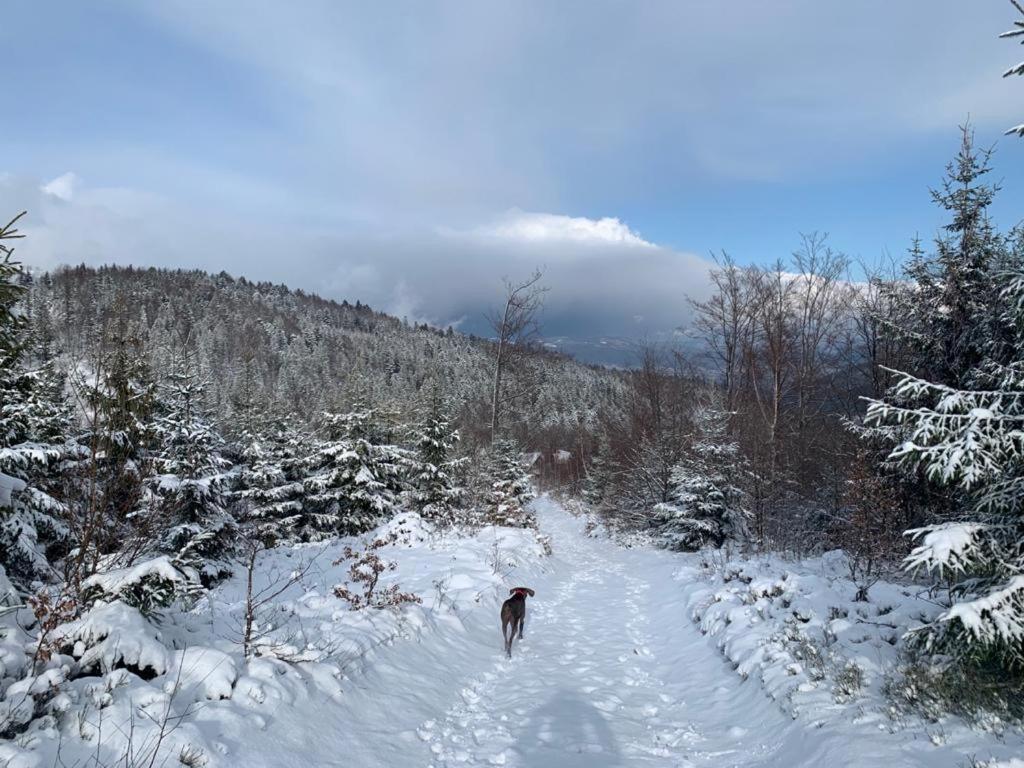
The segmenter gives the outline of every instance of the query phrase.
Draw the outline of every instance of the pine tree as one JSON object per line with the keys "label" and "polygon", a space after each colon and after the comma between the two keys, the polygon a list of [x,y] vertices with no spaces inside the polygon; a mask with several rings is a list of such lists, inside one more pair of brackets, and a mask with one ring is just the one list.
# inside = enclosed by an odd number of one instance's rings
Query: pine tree
{"label": "pine tree", "polygon": [[950,219],[936,239],[934,253],[927,253],[915,242],[906,268],[907,283],[895,283],[892,288],[899,292],[902,320],[893,330],[903,341],[910,353],[910,371],[951,386],[971,386],[970,378],[983,360],[1006,362],[1012,354],[1013,331],[997,308],[1002,303],[999,276],[1011,268],[1006,240],[994,227],[988,213],[999,187],[985,181],[991,170],[991,151],[975,149],[972,129],[965,125],[961,130],[961,146],[955,159],[949,164],[941,188],[931,191],[934,202],[949,215]]}
{"label": "pine tree", "polygon": [[308,541],[336,535],[352,535],[366,531],[383,521],[395,511],[408,457],[406,452],[393,445],[378,442],[381,432],[372,409],[361,408],[344,414],[324,413],[322,427],[325,438],[318,449],[302,463],[306,476],[303,481],[305,501],[303,518],[300,524],[300,536]]}
{"label": "pine tree", "polygon": [[428,520],[447,526],[465,521],[465,506],[466,488],[460,483],[469,459],[452,457],[459,440],[459,434],[441,412],[440,406],[435,399],[430,412],[419,429],[415,442],[416,457],[412,464],[411,490],[408,494],[412,507]]}
{"label": "pine tree", "polygon": [[583,500],[595,511],[601,510],[609,493],[612,469],[609,457],[610,449],[606,436],[602,435],[599,441],[598,446],[587,467],[582,492]]}
{"label": "pine tree", "polygon": [[514,527],[536,527],[536,520],[528,506],[535,496],[532,480],[524,464],[520,447],[515,441],[508,439],[498,439],[493,442],[483,464],[484,481],[487,487],[484,494],[485,516],[490,524]]}
{"label": "pine tree", "polygon": [[71,382],[86,419],[85,429],[76,437],[77,449],[74,463],[67,467],[69,518],[78,540],[77,552],[70,568],[72,580],[78,582],[100,569],[126,565],[151,548],[158,524],[149,483],[153,468],[154,431],[153,418],[156,388],[139,339],[127,335],[122,325],[114,332],[102,331],[92,369],[78,374]]}
{"label": "pine tree", "polygon": [[229,463],[223,456],[225,443],[213,427],[203,408],[204,383],[198,369],[194,347],[187,338],[181,348],[175,370],[169,375],[167,412],[154,424],[159,446],[155,462],[157,472],[152,481],[161,514],[163,528],[158,548],[174,557],[177,562],[191,566],[200,573],[204,583],[208,585],[231,572],[229,559],[236,522],[226,510],[224,473]]}
{"label": "pine tree", "polygon": [[293,538],[301,522],[304,505],[304,487],[301,479],[302,465],[310,439],[287,418],[268,419],[262,426],[253,424],[239,438],[243,443],[237,448],[241,467],[236,488],[231,495],[243,504],[246,525],[265,541]]}
{"label": "pine tree", "polygon": [[63,392],[63,381],[49,365],[35,371],[28,370],[24,364],[31,334],[26,315],[19,310],[19,303],[25,296],[21,266],[12,259],[13,249],[4,242],[19,237],[16,228],[18,217],[0,229],[0,564],[13,581],[24,587],[34,580],[51,576],[51,561],[64,554],[70,544],[71,532],[66,523],[66,506],[57,498],[59,489],[53,472],[65,456],[64,440],[70,425],[70,411]]}
{"label": "pine tree", "polygon": [[1019,229],[1006,238],[995,233],[985,213],[995,190],[976,183],[988,162],[973,160],[966,131],[962,150],[938,201],[955,214],[930,270],[911,272],[921,285],[914,325],[936,360],[934,365],[919,365],[924,373],[892,371],[895,382],[883,399],[870,402],[866,419],[873,435],[883,435],[892,447],[888,459],[895,467],[946,490],[947,504],[939,521],[910,531],[917,545],[907,561],[911,567],[931,570],[949,585],[951,606],[934,621],[914,633],[924,647],[977,666],[993,662],[1024,667],[1024,451],[1024,252]]}
{"label": "pine tree", "polygon": [[656,505],[652,523],[671,549],[692,551],[708,546],[719,547],[727,540],[741,540],[747,536],[747,520],[746,495],[741,486],[744,463],[737,444],[727,436],[728,414],[713,406],[703,405],[695,413],[696,433],[692,445],[685,458],[672,469],[671,480],[673,488],[671,501]]}

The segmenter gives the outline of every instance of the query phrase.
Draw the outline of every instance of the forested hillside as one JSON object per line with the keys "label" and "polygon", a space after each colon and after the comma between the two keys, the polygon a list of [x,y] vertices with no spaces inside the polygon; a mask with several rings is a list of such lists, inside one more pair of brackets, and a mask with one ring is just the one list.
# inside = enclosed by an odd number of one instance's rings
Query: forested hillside
{"label": "forested hillside", "polygon": [[[356,302],[335,302],[286,287],[200,272],[108,267],[97,269],[78,266],[24,280],[29,289],[27,307],[45,353],[87,364],[103,353],[103,344],[116,335],[137,343],[157,383],[162,383],[184,346],[194,351],[197,373],[206,381],[204,404],[225,424],[243,409],[257,407],[311,421],[321,412],[365,403],[406,416],[429,400],[438,387],[468,433],[488,428],[494,352],[486,340],[407,323]],[[538,346],[527,367],[510,372],[526,395],[515,403],[519,437],[537,440],[547,429],[572,442],[580,429],[592,430],[599,405],[621,392],[620,376],[544,352]]]}

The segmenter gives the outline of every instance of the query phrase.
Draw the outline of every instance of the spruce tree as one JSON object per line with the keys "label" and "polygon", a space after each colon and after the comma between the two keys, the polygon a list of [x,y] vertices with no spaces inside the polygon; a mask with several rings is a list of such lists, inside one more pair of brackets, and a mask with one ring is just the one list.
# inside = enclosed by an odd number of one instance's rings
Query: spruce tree
{"label": "spruce tree", "polygon": [[712,406],[704,405],[695,414],[696,432],[693,442],[684,459],[673,468],[671,476],[672,489],[670,501],[659,504],[655,507],[652,523],[671,549],[692,551],[708,546],[719,547],[727,540],[740,540],[746,537],[748,515],[746,494],[742,488],[744,462],[736,442],[727,436],[728,414]]}
{"label": "spruce tree", "polygon": [[85,412],[85,429],[75,438],[78,448],[74,463],[67,468],[69,493],[69,517],[79,540],[71,571],[73,580],[80,580],[100,569],[128,564],[151,548],[159,527],[149,482],[153,471],[154,429],[153,418],[156,388],[140,339],[128,335],[122,322],[111,332],[100,328],[95,361],[89,370],[80,371],[71,383]]}
{"label": "spruce tree", "polygon": [[254,529],[264,541],[294,538],[303,519],[304,489],[302,478],[302,466],[311,438],[296,426],[290,418],[266,418],[262,425],[254,424],[240,436],[241,444],[237,449],[241,467],[232,497],[242,502],[245,512],[245,523],[250,530]]}
{"label": "spruce tree", "polygon": [[889,441],[889,462],[910,477],[919,477],[942,490],[946,500],[937,519],[910,532],[917,546],[908,559],[911,568],[931,570],[949,586],[951,606],[934,621],[913,633],[923,646],[981,670],[991,665],[1024,666],[1024,454],[1024,250],[1019,229],[1006,238],[995,231],[986,213],[996,190],[977,181],[988,170],[988,155],[973,153],[966,130],[961,152],[936,200],[954,215],[931,260],[918,259],[909,274],[915,281],[907,293],[917,305],[903,330],[919,352],[917,371],[891,371],[895,382],[882,399],[870,402],[867,414],[868,435]]}
{"label": "spruce tree", "polygon": [[314,540],[336,535],[350,535],[364,532],[384,521],[395,511],[408,458],[407,452],[395,446],[380,442],[381,429],[372,409],[360,408],[347,413],[324,413],[321,428],[324,438],[317,450],[304,461],[304,510],[299,532],[303,539]]}
{"label": "spruce tree", "polygon": [[986,181],[991,171],[991,151],[976,149],[970,126],[961,127],[961,145],[956,157],[949,164],[940,188],[932,191],[932,199],[949,217],[928,253],[915,241],[906,269],[907,282],[892,285],[899,294],[901,308],[899,325],[889,327],[901,338],[909,354],[910,371],[954,387],[968,386],[982,361],[1008,362],[1013,353],[1013,330],[998,307],[1002,304],[1000,276],[1013,267],[1005,238],[994,227],[989,212],[999,187]]}
{"label": "spruce tree", "polygon": [[196,568],[207,585],[230,573],[230,556],[235,523],[226,509],[224,473],[229,463],[223,456],[225,443],[212,425],[203,405],[204,382],[199,371],[193,344],[188,339],[183,343],[175,368],[168,377],[166,413],[156,421],[155,429],[159,446],[155,461],[157,473],[152,480],[162,519],[159,548],[174,557],[177,562]]}
{"label": "spruce tree", "polygon": [[63,381],[49,365],[34,371],[25,366],[31,333],[26,317],[19,306],[25,295],[22,266],[13,260],[13,249],[8,242],[19,237],[16,227],[19,216],[0,229],[0,564],[15,583],[26,588],[31,581],[51,577],[51,562],[62,555],[70,545],[71,531],[66,522],[66,506],[59,499],[59,482],[53,473],[65,456],[64,441],[70,425],[70,411],[63,392]]}
{"label": "spruce tree", "polygon": [[485,489],[484,500],[486,520],[491,524],[514,527],[536,527],[536,520],[528,505],[535,497],[533,482],[522,458],[522,452],[518,443],[510,439],[497,439],[491,445],[483,465]]}
{"label": "spruce tree", "polygon": [[612,468],[610,458],[610,447],[606,437],[601,435],[597,448],[586,468],[586,474],[583,485],[582,494],[583,500],[595,511],[601,510],[609,494]]}
{"label": "spruce tree", "polygon": [[460,438],[459,434],[441,412],[441,408],[435,398],[430,411],[420,427],[415,440],[416,455],[411,464],[411,489],[408,494],[412,507],[426,519],[444,526],[449,526],[465,521],[465,503],[466,491],[461,481],[469,459],[452,457]]}

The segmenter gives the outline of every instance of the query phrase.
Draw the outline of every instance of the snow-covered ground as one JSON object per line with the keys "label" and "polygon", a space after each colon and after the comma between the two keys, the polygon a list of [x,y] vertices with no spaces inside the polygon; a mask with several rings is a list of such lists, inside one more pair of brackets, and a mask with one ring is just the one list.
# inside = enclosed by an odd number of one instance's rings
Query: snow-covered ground
{"label": "snow-covered ground", "polygon": [[684,596],[687,615],[741,676],[760,686],[793,720],[810,729],[847,732],[858,759],[870,764],[869,754],[886,755],[890,765],[968,765],[971,758],[983,764],[1016,765],[1005,761],[1024,753],[1024,732],[993,714],[980,714],[972,725],[946,712],[946,705],[926,698],[913,679],[904,680],[902,672],[905,632],[935,618],[943,610],[937,597],[931,596],[924,587],[881,581],[870,587],[867,600],[857,600],[857,585],[851,580],[845,555],[838,551],[795,562],[774,556],[728,559],[719,552],[683,556],[684,565],[674,573]]}
{"label": "snow-covered ground", "polygon": [[[414,522],[403,527],[408,544],[385,548],[381,555],[400,564],[391,577],[424,598],[423,604],[394,611],[349,612],[330,589],[344,579],[345,566],[331,566],[341,547],[284,549],[270,554],[258,572],[265,583],[315,557],[316,563],[264,621],[268,656],[245,663],[236,639],[244,582],[232,580],[160,632],[164,643],[173,647],[165,674],[148,681],[122,670],[61,685],[60,715],[40,722],[15,743],[0,744],[0,766],[54,766],[59,734],[63,764],[113,764],[133,720],[142,734],[146,718],[168,710],[184,716],[165,740],[166,764],[257,767],[322,766],[527,766],[534,768],[637,766],[954,766],[966,764],[968,756],[1006,758],[1022,752],[1019,733],[1008,731],[1002,738],[949,724],[941,738],[922,724],[892,721],[874,682],[839,703],[830,683],[804,689],[814,677],[772,645],[776,607],[747,598],[762,582],[771,596],[793,590],[789,609],[815,607],[798,577],[778,588],[779,574],[770,572],[724,582],[718,574],[699,568],[699,558],[643,547],[623,548],[604,536],[587,536],[585,522],[545,496],[534,504],[542,533],[550,538],[551,556],[528,530],[488,529],[473,537],[436,537]],[[537,590],[529,604],[525,638],[508,661],[503,654],[497,608],[510,587],[520,584]],[[844,624],[832,627],[852,643]]]}

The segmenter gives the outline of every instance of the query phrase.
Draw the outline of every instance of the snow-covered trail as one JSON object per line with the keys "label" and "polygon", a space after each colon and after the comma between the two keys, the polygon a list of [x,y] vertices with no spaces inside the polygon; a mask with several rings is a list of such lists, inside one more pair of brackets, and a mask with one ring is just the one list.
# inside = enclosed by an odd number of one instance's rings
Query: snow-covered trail
{"label": "snow-covered trail", "polygon": [[342,701],[327,701],[315,712],[304,706],[274,713],[274,727],[253,736],[234,758],[249,766],[327,765],[373,767],[497,765],[549,768],[632,766],[916,766],[929,764],[913,743],[845,729],[812,728],[785,715],[753,681],[743,681],[685,615],[672,574],[680,566],[678,555],[647,549],[624,549],[607,540],[585,537],[580,521],[546,498],[536,504],[542,531],[551,537],[554,555],[532,572],[520,568],[511,578],[537,590],[529,604],[525,640],[515,645],[512,661],[504,658],[495,595],[446,627],[442,626],[415,640],[403,640],[380,652],[366,672],[346,681]]}
{"label": "snow-covered trail", "polygon": [[[647,550],[623,550],[609,542],[581,536],[581,523],[548,502],[539,509],[544,531],[552,536],[555,559],[551,571],[533,585],[538,593],[528,617],[527,636],[510,662],[497,655],[482,671],[470,676],[459,700],[425,731],[438,764],[501,764],[541,767],[656,765],[757,765],[775,753],[779,744],[760,740],[790,723],[753,685],[740,690],[739,680],[678,611],[677,603],[663,598],[673,590],[673,558]],[[484,642],[494,650],[501,642],[493,627]]]}

